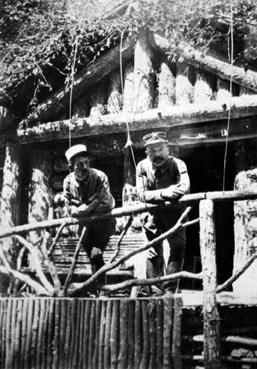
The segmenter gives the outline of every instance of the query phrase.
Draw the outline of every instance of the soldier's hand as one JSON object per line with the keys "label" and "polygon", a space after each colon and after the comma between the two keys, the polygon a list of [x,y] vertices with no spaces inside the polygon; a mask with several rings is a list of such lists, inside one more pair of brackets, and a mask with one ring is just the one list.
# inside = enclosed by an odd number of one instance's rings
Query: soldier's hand
{"label": "soldier's hand", "polygon": [[79,215],[78,207],[73,205],[70,207],[70,211],[69,211],[71,216],[74,217],[78,217]]}
{"label": "soldier's hand", "polygon": [[139,201],[144,202],[145,202],[145,195],[144,191],[142,191],[138,193],[138,197]]}
{"label": "soldier's hand", "polygon": [[89,211],[88,205],[84,204],[80,205],[77,209],[79,214],[79,216],[84,216],[88,215]]}

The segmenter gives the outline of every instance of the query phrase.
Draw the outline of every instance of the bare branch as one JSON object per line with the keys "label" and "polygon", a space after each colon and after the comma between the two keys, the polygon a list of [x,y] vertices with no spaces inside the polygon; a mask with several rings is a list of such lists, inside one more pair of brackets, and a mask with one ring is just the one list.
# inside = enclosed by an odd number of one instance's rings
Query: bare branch
{"label": "bare branch", "polygon": [[191,225],[199,222],[199,219],[197,219],[183,223],[191,209],[191,207],[187,207],[175,225],[169,230],[165,232],[151,241],[147,243],[141,247],[137,249],[132,251],[126,255],[123,256],[119,259],[109,264],[105,265],[101,268],[93,275],[86,281],[82,283],[78,283],[70,285],[70,289],[69,289],[67,294],[72,295],[76,292],[81,291],[85,289],[92,283],[101,275],[123,263],[130,258],[135,255],[139,253],[147,250],[153,246],[159,243],[169,236],[173,235],[179,230],[187,227]]}
{"label": "bare branch", "polygon": [[49,293],[42,285],[35,281],[27,275],[24,274],[11,268],[4,255],[2,250],[0,250],[0,257],[4,265],[5,266],[0,266],[0,273],[7,275],[10,275],[16,279],[17,279],[31,287],[38,295],[43,295],[47,296],[51,295]]}
{"label": "bare branch", "polygon": [[42,270],[40,260],[33,245],[27,241],[22,237],[18,235],[17,235],[12,236],[16,239],[25,247],[30,251],[37,274],[41,282],[45,288],[51,295],[54,293],[54,289],[47,279]]}
{"label": "bare branch", "polygon": [[129,280],[119,283],[111,285],[106,285],[102,287],[102,290],[110,292],[114,292],[115,291],[124,289],[129,287],[138,286],[157,284],[165,281],[183,278],[202,280],[202,273],[197,273],[199,274],[191,273],[186,271],[183,271],[179,272],[154,278],[150,278],[138,279]]}
{"label": "bare branch", "polygon": [[222,284],[218,286],[217,287],[216,292],[220,292],[225,290],[232,285],[232,283],[236,281],[248,268],[253,262],[257,257],[257,253],[254,253],[241,267],[238,271]]}

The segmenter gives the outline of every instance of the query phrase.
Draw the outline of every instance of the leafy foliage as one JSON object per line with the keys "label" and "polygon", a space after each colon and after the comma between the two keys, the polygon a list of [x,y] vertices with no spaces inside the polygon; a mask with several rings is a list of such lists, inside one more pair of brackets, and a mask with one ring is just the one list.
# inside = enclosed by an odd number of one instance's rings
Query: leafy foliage
{"label": "leafy foliage", "polygon": [[[63,83],[68,89],[72,83],[74,74],[118,42],[122,34],[133,36],[143,27],[162,34],[170,40],[172,56],[182,41],[206,52],[210,46],[218,45],[220,40],[229,46],[230,32],[230,3],[223,0],[212,0],[207,2],[203,0],[189,0],[182,2],[178,0],[152,0],[122,1],[92,0],[55,1],[51,0],[2,0],[0,7],[0,64],[1,68],[0,85],[12,98],[15,106],[21,116],[27,113],[32,109],[50,93],[56,91]],[[233,0],[233,22],[235,39],[240,40],[242,45],[237,52],[237,58],[243,61],[256,57],[256,41],[253,36],[246,37],[256,25],[257,19],[257,12],[254,0]],[[111,5],[113,9],[107,12]]]}

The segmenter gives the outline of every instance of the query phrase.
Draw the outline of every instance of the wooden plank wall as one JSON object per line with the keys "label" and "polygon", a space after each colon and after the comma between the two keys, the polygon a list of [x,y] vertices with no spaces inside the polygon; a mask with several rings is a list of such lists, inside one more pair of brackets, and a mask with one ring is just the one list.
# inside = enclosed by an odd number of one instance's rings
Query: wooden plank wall
{"label": "wooden plank wall", "polygon": [[121,369],[172,368],[173,303],[173,299],[152,298],[144,299],[67,299],[39,298],[1,298],[0,303],[0,368],[5,369],[27,369],[32,368],[41,369],[68,369],[74,368],[100,369],[113,368]]}

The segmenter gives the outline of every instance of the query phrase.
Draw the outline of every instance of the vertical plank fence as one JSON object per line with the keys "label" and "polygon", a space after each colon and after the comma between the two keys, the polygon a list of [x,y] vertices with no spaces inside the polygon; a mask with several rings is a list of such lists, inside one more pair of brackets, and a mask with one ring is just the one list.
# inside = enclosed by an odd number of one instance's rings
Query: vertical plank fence
{"label": "vertical plank fence", "polygon": [[22,369],[70,369],[74,368],[85,369],[153,369],[172,368],[173,322],[173,299],[153,298],[131,299],[127,298],[97,299],[40,298],[0,298],[0,357],[1,369],[17,368]]}

